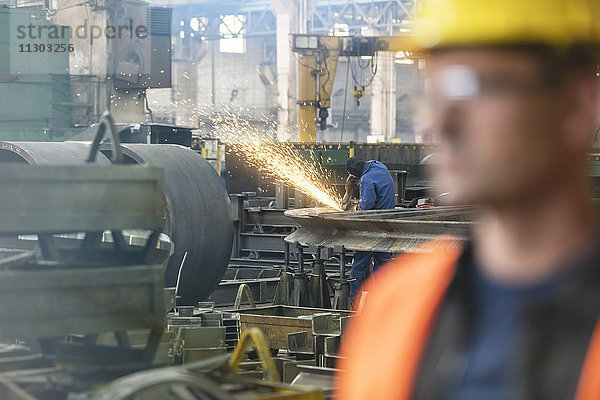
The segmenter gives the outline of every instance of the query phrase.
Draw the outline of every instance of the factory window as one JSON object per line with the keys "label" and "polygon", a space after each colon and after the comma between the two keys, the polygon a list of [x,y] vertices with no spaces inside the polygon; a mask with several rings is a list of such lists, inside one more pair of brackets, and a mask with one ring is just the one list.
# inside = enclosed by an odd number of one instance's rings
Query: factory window
{"label": "factory window", "polygon": [[189,23],[192,30],[192,31],[197,32],[203,33],[205,32],[208,25],[208,18],[204,17],[194,17],[192,18],[191,18]]}
{"label": "factory window", "polygon": [[197,32],[199,31],[200,23],[199,19],[197,17],[193,17],[190,21],[190,26],[193,31]]}
{"label": "factory window", "polygon": [[220,39],[220,44],[219,48],[221,52],[228,53],[245,53],[245,40],[244,36],[245,32],[245,16],[241,15],[221,15],[221,23],[219,28],[222,39]]}
{"label": "factory window", "polygon": [[329,30],[329,34],[335,36],[349,36],[350,34],[349,29],[349,25],[344,23],[335,23],[333,28]]}

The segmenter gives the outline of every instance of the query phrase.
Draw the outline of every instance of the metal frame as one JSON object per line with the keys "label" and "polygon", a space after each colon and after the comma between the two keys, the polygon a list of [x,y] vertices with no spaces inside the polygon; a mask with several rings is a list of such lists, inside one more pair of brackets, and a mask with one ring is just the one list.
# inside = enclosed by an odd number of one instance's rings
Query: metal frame
{"label": "metal frame", "polygon": [[379,1],[357,0],[330,0],[326,1],[320,1],[314,11],[312,21],[312,33],[329,35],[335,28],[335,24],[343,24],[347,25],[350,34],[360,34],[363,27],[375,30],[383,30],[390,34],[395,31],[408,27],[405,20],[407,19],[414,19],[417,0],[391,0]]}
{"label": "metal frame", "polygon": [[[199,31],[194,33],[205,40],[213,40],[242,35],[246,37],[269,35],[274,35],[276,31],[276,14],[268,0],[247,2],[242,3],[236,2],[210,0],[182,4],[173,6],[174,12],[173,36],[179,37],[179,32],[184,31],[187,38],[193,31],[186,21],[183,27],[177,22],[189,20],[195,16],[201,21]],[[382,0],[378,1],[362,0],[318,0],[309,22],[308,33],[328,35],[334,31],[337,23],[347,25],[350,34],[360,34],[362,28],[384,31],[389,34],[396,33],[409,26],[407,20],[414,19],[419,6],[420,0]],[[237,15],[242,16],[242,28],[236,32],[231,31],[225,35],[219,33],[219,27],[225,15]]]}

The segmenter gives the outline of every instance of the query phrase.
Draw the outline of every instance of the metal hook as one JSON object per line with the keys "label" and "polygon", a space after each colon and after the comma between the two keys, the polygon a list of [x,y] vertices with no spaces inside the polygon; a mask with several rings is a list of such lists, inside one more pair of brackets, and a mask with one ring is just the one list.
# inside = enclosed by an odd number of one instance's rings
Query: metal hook
{"label": "metal hook", "polygon": [[86,161],[88,163],[92,163],[96,161],[96,157],[101,143],[104,138],[107,129],[111,140],[112,151],[112,155],[111,159],[112,163],[123,163],[123,156],[120,142],[120,138],[116,129],[113,118],[109,112],[105,112],[100,119],[96,133],[91,146],[89,155]]}

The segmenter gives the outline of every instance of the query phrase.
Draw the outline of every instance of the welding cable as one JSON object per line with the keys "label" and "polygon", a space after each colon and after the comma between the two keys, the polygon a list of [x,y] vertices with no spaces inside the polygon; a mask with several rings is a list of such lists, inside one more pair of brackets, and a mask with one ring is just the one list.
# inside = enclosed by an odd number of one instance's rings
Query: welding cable
{"label": "welding cable", "polygon": [[344,99],[343,112],[341,128],[340,142],[343,142],[344,127],[345,123],[346,115],[347,95],[348,91],[348,87],[349,69],[351,60],[348,56],[347,64],[346,77],[346,81],[344,91]]}
{"label": "welding cable", "polygon": [[299,61],[302,59],[294,52],[293,53],[295,58],[297,59],[298,63],[306,68],[309,68],[311,71],[316,72],[317,70],[317,68],[303,63],[303,62]]}
{"label": "welding cable", "polygon": [[[325,96],[331,98],[331,94],[326,91],[325,88],[325,83],[326,85],[329,81],[331,77],[330,72],[328,68],[327,61],[327,55],[325,55],[324,59],[323,59],[325,67],[325,69],[327,73],[327,78],[321,85],[321,90],[327,95]],[[328,50],[327,47],[326,50]]]}
{"label": "welding cable", "polygon": [[[363,84],[359,83],[357,78],[356,77],[355,73],[354,68],[350,67],[350,68],[352,72],[353,81],[354,81],[356,85],[360,86],[367,87],[371,85],[377,72],[378,68],[378,58],[376,54],[375,57],[375,62],[371,64],[371,76],[369,80],[366,84]],[[359,66],[360,68],[360,61],[358,61]],[[367,69],[365,68],[361,68],[361,70]]]}

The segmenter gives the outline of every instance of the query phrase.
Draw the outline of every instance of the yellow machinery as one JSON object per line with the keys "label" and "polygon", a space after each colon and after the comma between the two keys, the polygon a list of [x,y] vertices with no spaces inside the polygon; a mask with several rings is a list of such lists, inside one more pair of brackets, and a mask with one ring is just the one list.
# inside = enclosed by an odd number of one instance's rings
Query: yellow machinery
{"label": "yellow machinery", "polygon": [[[406,50],[411,47],[411,39],[406,36],[400,37],[392,36],[388,37],[330,36],[308,35],[298,34],[292,36],[293,44],[293,51],[299,54],[299,110],[300,142],[316,142],[317,120],[323,130],[325,128],[328,115],[328,109],[331,105],[331,95],[339,57],[373,57],[378,51],[389,51],[394,52]],[[364,89],[358,88],[355,96],[364,94]]]}

